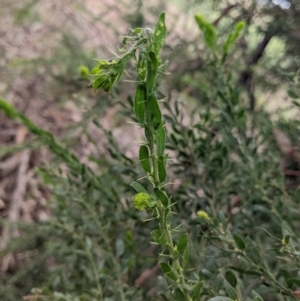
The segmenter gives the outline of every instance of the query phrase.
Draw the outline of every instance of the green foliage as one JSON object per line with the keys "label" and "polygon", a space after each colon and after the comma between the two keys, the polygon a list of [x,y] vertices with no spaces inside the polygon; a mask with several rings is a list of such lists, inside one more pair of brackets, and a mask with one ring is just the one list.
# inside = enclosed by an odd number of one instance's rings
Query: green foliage
{"label": "green foliage", "polygon": [[217,34],[215,29],[213,25],[206,21],[203,16],[199,15],[197,15],[196,14],[195,19],[199,27],[203,33],[204,35],[204,39],[206,44],[211,50],[216,51],[217,49]]}

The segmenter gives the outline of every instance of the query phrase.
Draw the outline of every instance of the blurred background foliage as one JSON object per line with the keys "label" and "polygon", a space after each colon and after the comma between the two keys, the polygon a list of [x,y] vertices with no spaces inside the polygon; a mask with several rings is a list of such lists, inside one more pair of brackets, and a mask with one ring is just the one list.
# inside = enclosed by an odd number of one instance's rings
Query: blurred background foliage
{"label": "blurred background foliage", "polygon": [[[299,253],[299,202],[300,162],[298,150],[299,141],[300,55],[300,5],[298,0],[207,1],[119,0],[88,1],[0,0],[0,94],[33,122],[54,135],[64,149],[47,149],[41,139],[30,134],[24,126],[0,114],[0,201],[1,225],[0,256],[1,260],[0,299],[5,301],[30,300],[169,300],[166,293],[167,282],[161,276],[157,263],[158,248],[151,243],[150,233],[156,222],[144,222],[147,216],[135,211],[131,202],[133,192],[129,185],[132,180],[144,177],[137,163],[138,143],[132,142],[141,138],[141,131],[125,121],[134,121],[132,110],[133,79],[129,68],[127,76],[113,92],[106,94],[101,92],[93,93],[86,75],[94,64],[93,59],[112,58],[112,50],[120,45],[129,28],[153,26],[159,13],[165,10],[168,35],[163,56],[169,60],[169,75],[164,77],[159,88],[161,98],[167,97],[164,107],[170,156],[171,184],[167,188],[174,198],[175,223],[187,228],[190,238],[190,278],[204,283],[200,300],[219,295],[228,295],[224,279],[235,289],[236,299],[245,300],[258,297],[253,289],[266,300],[292,300],[300,296]],[[245,21],[246,27],[222,65],[206,44],[194,16],[199,13],[216,28],[219,49],[238,21]],[[210,222],[195,216],[198,210],[207,211]],[[76,161],[70,153],[76,154]]]}

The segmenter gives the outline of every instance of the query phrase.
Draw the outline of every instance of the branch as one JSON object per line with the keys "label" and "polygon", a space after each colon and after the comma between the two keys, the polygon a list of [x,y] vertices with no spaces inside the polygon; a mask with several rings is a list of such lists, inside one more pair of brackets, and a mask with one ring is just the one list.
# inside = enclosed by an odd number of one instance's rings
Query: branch
{"label": "branch", "polygon": [[231,5],[224,9],[223,10],[220,15],[212,24],[215,26],[217,26],[221,19],[229,13],[231,9],[232,9],[238,6],[238,4],[233,4],[235,5]]}
{"label": "branch", "polygon": [[274,34],[270,32],[266,32],[264,37],[263,39],[258,45],[253,53],[253,54],[248,62],[247,67],[248,65],[247,70],[242,71],[240,77],[240,83],[245,86],[249,96],[250,100],[250,110],[253,112],[255,108],[255,99],[252,80],[253,78],[253,74],[250,67],[258,63],[259,59],[262,57],[265,50],[267,46]]}

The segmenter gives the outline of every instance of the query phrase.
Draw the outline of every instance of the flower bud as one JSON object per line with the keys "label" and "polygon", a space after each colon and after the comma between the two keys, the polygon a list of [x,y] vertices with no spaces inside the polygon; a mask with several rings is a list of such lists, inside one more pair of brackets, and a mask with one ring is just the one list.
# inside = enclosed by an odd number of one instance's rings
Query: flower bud
{"label": "flower bud", "polygon": [[198,211],[197,213],[197,217],[199,217],[199,218],[207,221],[211,219],[209,218],[208,214],[204,211]]}
{"label": "flower bud", "polygon": [[142,210],[146,209],[150,207],[151,198],[149,194],[142,192],[137,194],[133,197],[133,199],[134,205],[136,209],[141,210]]}

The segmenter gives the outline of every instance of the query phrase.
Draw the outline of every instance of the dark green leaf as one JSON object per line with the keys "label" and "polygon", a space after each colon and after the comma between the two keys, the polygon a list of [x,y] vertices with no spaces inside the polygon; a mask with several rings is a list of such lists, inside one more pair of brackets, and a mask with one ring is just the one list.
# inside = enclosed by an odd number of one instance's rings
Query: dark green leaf
{"label": "dark green leaf", "polygon": [[166,243],[166,239],[163,232],[160,230],[156,229],[151,232],[151,235],[155,242],[159,244],[164,246]]}
{"label": "dark green leaf", "polygon": [[186,267],[189,261],[189,248],[186,248],[183,253],[182,265],[184,269]]}
{"label": "dark green leaf", "polygon": [[151,168],[150,161],[149,150],[147,146],[146,145],[142,145],[140,146],[139,155],[139,160],[141,165],[146,172],[151,173]]}
{"label": "dark green leaf", "polygon": [[137,120],[140,124],[144,124],[145,120],[145,116],[146,98],[146,88],[144,84],[138,84],[135,95],[134,105],[134,109],[136,116]]}
{"label": "dark green leaf", "polygon": [[229,268],[239,272],[243,274],[256,275],[260,276],[262,274],[260,273],[259,272],[250,270],[237,267],[231,266],[229,266]]}
{"label": "dark green leaf", "polygon": [[237,298],[237,293],[235,289],[224,279],[224,287],[228,295],[231,299],[236,300]]}
{"label": "dark green leaf", "polygon": [[129,185],[132,187],[139,193],[144,192],[144,193],[148,193],[146,189],[140,184],[134,181]]}
{"label": "dark green leaf", "polygon": [[163,183],[165,181],[166,177],[166,170],[165,165],[164,158],[162,155],[160,158],[159,156],[158,165],[158,172],[160,183]]}
{"label": "dark green leaf", "polygon": [[235,234],[233,234],[233,237],[236,245],[240,250],[244,250],[245,248],[245,244],[243,240],[239,235]]}
{"label": "dark green leaf", "polygon": [[184,252],[188,244],[188,237],[187,233],[185,233],[181,235],[178,242],[177,247],[178,252],[181,254]]}
{"label": "dark green leaf", "polygon": [[283,241],[286,246],[289,242],[291,235],[287,234],[289,235],[285,235],[283,238]]}
{"label": "dark green leaf", "polygon": [[150,116],[150,120],[155,130],[159,130],[161,128],[162,124],[162,118],[161,111],[158,104],[158,101],[155,95],[154,94],[150,94],[148,98],[148,107]]}
{"label": "dark green leaf", "polygon": [[284,277],[286,282],[289,289],[292,287],[293,283],[291,280],[291,274],[287,271],[285,269],[284,273]]}
{"label": "dark green leaf", "polygon": [[226,270],[225,277],[225,278],[232,287],[235,287],[237,283],[237,280],[235,275],[232,271],[228,270],[227,272]]}
{"label": "dark green leaf", "polygon": [[147,90],[148,94],[151,94],[153,91],[155,84],[157,75],[157,71],[159,63],[157,57],[155,53],[151,51],[148,56],[147,65],[147,81],[146,79],[147,86]]}
{"label": "dark green leaf", "polygon": [[170,265],[164,262],[160,262],[160,266],[163,273],[170,278],[174,280],[177,280],[177,278],[175,274]]}
{"label": "dark green leaf", "polygon": [[178,288],[176,288],[175,293],[174,291],[173,298],[177,301],[186,301],[186,299],[183,292]]}
{"label": "dark green leaf", "polygon": [[192,296],[192,300],[195,301],[199,298],[202,291],[203,284],[201,283],[203,282],[199,282],[194,286]]}
{"label": "dark green leaf", "polygon": [[151,141],[152,139],[152,134],[148,127],[145,127],[145,136],[148,141]]}
{"label": "dark green leaf", "polygon": [[154,191],[156,196],[158,200],[160,200],[165,208],[168,208],[169,204],[169,199],[165,193],[166,192],[164,192],[161,190],[156,188]]}
{"label": "dark green leaf", "polygon": [[299,94],[298,96],[298,93],[291,89],[289,89],[288,92],[288,96],[293,99],[298,99],[300,96]]}
{"label": "dark green leaf", "polygon": [[166,133],[165,132],[164,126],[162,126],[156,131],[155,136],[155,137],[157,148],[157,152],[158,156],[162,156],[164,154],[165,148]]}

